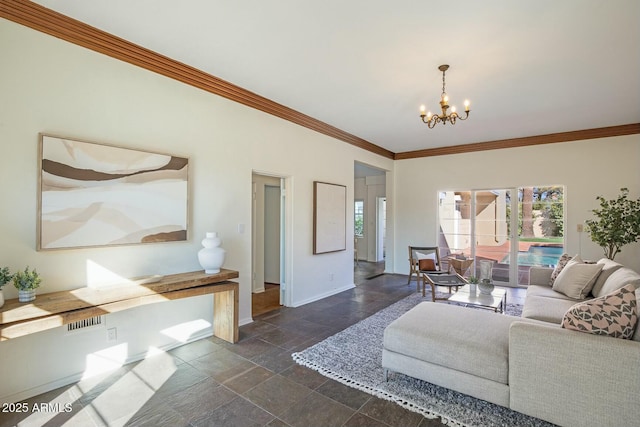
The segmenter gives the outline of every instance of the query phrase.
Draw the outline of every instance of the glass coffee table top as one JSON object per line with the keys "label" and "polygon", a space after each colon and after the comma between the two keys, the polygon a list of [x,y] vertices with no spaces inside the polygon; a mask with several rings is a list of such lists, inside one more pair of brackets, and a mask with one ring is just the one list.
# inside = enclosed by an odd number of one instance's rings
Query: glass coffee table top
{"label": "glass coffee table top", "polygon": [[465,279],[458,274],[454,273],[426,271],[421,270],[423,281],[422,295],[425,296],[425,288],[428,283],[431,287],[432,291],[432,301],[449,299],[436,296],[436,286],[443,286],[449,288],[449,293],[451,293],[452,288],[458,289],[467,283]]}
{"label": "glass coffee table top", "polygon": [[502,289],[494,288],[491,294],[482,294],[477,288],[475,293],[471,293],[469,285],[466,285],[462,287],[448,299],[449,301],[463,304],[470,305],[492,309],[496,312],[504,313],[506,306],[506,290]]}

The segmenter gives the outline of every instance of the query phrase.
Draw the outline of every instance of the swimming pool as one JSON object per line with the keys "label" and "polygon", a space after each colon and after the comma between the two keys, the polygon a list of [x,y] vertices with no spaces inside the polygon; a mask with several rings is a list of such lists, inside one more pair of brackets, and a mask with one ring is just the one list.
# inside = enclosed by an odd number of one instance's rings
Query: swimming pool
{"label": "swimming pool", "polygon": [[[557,264],[558,260],[564,251],[564,247],[550,246],[532,246],[525,252],[518,252],[518,265],[529,266],[554,266]],[[510,255],[508,255],[502,260],[503,263],[510,264]]]}

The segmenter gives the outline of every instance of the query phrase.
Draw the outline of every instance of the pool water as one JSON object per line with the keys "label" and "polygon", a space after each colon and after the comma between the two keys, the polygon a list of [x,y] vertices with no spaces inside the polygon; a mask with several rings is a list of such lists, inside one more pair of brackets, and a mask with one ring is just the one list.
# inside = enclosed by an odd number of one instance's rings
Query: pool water
{"label": "pool water", "polygon": [[[558,260],[564,252],[564,247],[546,246],[532,246],[525,252],[518,252],[518,264],[525,266],[553,266],[557,265]],[[502,260],[503,263],[510,264],[510,255],[508,255]]]}

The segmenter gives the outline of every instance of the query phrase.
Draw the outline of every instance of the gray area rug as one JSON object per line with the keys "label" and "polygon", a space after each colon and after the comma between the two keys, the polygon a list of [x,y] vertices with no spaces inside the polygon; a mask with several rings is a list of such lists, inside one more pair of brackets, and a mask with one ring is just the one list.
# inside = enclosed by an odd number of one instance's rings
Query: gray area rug
{"label": "gray area rug", "polygon": [[[388,382],[384,381],[384,374],[381,366],[382,354],[383,331],[387,325],[420,302],[432,300],[429,293],[425,299],[417,292],[348,328],[303,351],[292,354],[293,359],[298,363],[346,385],[394,402],[410,410],[421,414],[428,418],[441,417],[443,424],[463,426],[533,426],[540,427],[553,425],[546,422],[479,399],[400,374],[394,374]],[[519,316],[523,306],[508,303],[506,313]]]}

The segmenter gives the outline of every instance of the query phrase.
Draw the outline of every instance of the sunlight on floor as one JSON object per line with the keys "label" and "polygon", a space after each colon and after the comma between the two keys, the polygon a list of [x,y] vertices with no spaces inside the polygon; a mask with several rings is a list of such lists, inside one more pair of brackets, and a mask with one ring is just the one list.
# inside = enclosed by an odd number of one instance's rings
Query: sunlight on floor
{"label": "sunlight on floor", "polygon": [[[42,412],[36,412],[20,422],[18,426],[68,425],[67,423],[75,425],[103,425],[116,426],[125,425],[154,395],[177,370],[174,358],[158,348],[150,347],[145,358],[104,390],[100,389],[109,379],[115,368],[121,367],[123,363],[118,364],[116,359],[125,360],[127,346],[122,344],[92,355],[87,358],[88,366],[83,379],[78,383],[60,394],[50,401],[37,404],[43,407]],[[78,402],[83,396],[99,393],[89,404],[78,411]]]}
{"label": "sunlight on floor", "polygon": [[[89,408],[94,411],[102,421],[110,425],[118,425],[125,424],[154,394],[171,376],[177,369],[174,359],[169,355],[163,352],[146,359],[141,362],[93,400],[89,406],[84,408],[83,411]],[[156,352],[155,348],[152,353]]]}
{"label": "sunlight on floor", "polygon": [[[60,413],[70,413],[73,411],[72,402],[78,399],[83,394],[73,387],[74,390],[72,390],[62,393],[55,398],[48,402],[39,402],[29,407],[28,411],[32,414],[17,424],[18,427],[28,427],[50,425],[56,424],[53,420],[54,418],[58,418]],[[70,392],[72,397],[70,399]]]}

